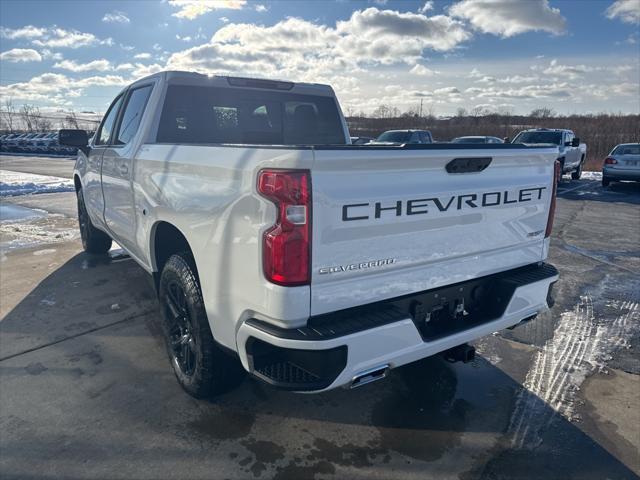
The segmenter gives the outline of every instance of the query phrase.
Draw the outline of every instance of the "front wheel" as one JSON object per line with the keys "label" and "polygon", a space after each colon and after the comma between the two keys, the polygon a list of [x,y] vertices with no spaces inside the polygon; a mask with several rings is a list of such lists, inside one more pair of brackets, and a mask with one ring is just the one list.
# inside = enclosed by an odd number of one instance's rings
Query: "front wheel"
{"label": "front wheel", "polygon": [[77,193],[77,201],[79,226],[83,247],[86,252],[94,254],[104,254],[112,247],[112,240],[107,234],[93,226],[88,214],[85,203],[82,188]]}
{"label": "front wheel", "polygon": [[178,381],[185,391],[196,398],[204,398],[226,391],[242,379],[244,371],[239,361],[222,351],[213,338],[206,313],[193,257],[187,252],[171,255],[165,265],[160,278],[159,297],[162,309],[163,328],[170,361]]}
{"label": "front wheel", "polygon": [[573,180],[579,180],[581,177],[583,169],[583,160],[581,160],[577,168],[572,172],[571,176]]}

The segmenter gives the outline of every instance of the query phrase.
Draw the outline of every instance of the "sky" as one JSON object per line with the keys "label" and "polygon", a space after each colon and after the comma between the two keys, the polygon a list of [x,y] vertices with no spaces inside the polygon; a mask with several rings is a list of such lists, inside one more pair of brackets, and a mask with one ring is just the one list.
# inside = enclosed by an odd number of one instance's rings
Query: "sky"
{"label": "sky", "polygon": [[357,0],[261,1],[239,0],[138,0],[124,1],[38,0],[1,0],[0,5],[0,98],[11,99],[14,105],[33,104],[43,110],[104,112],[119,90],[136,79],[163,70],[189,70],[211,74],[245,76],[331,84],[346,114],[371,113],[382,104],[397,107],[402,111],[417,110],[441,116],[454,115],[461,107],[469,111],[497,111],[525,114],[536,108],[548,107],[561,114],[600,113],[640,113],[640,0]]}

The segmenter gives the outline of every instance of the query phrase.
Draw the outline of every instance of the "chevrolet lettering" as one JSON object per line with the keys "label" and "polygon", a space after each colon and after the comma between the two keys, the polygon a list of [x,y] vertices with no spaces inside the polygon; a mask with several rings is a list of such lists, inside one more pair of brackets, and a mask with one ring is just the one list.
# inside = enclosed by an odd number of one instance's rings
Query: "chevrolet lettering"
{"label": "chevrolet lettering", "polygon": [[532,187],[513,191],[496,191],[468,194],[446,197],[430,197],[412,199],[404,201],[400,200],[388,202],[362,203],[347,204],[342,206],[342,221],[366,220],[371,218],[380,219],[385,215],[394,216],[427,214],[472,208],[491,207],[539,200],[543,199],[543,191],[548,187]]}

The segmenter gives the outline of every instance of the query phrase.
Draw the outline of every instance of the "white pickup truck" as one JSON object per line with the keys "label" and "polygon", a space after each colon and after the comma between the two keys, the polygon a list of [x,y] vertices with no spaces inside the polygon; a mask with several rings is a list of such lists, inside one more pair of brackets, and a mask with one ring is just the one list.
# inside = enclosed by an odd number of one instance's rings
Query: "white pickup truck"
{"label": "white pickup truck", "polygon": [[521,131],[514,139],[512,143],[517,143],[529,145],[556,145],[558,148],[558,159],[562,174],[571,173],[571,178],[578,181],[581,177],[587,152],[587,144],[581,143],[572,130],[564,129],[555,129],[539,128]]}
{"label": "white pickup truck", "polygon": [[201,75],[183,72],[163,72],[139,80],[122,91],[112,103],[92,140],[80,130],[60,130],[60,143],[80,148],[74,175],[82,240],[87,253],[106,253],[113,239],[155,278],[170,361],[182,388],[195,397],[209,396],[231,387],[245,370],[271,385],[295,391],[322,391],[341,386],[358,386],[384,377],[389,369],[442,352],[451,360],[470,360],[474,350],[465,343],[530,319],[548,307],[558,270],[546,263],[554,208],[557,148],[516,145],[476,145],[454,144],[350,146],[349,133],[332,89],[325,85]]}

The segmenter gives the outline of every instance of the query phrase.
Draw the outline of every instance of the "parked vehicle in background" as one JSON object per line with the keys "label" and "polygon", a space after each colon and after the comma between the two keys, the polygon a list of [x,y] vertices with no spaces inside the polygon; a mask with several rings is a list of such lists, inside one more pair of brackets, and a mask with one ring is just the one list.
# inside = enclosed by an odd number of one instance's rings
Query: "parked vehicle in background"
{"label": "parked vehicle in background", "polygon": [[162,72],[139,80],[117,95],[90,144],[85,130],[61,130],[59,142],[80,148],[74,172],[81,236],[86,252],[107,253],[114,239],[155,279],[169,359],[180,385],[194,397],[210,396],[234,385],[244,370],[273,386],[296,391],[321,391],[341,386],[359,386],[385,377],[388,370],[444,351],[449,359],[471,361],[474,352],[467,342],[530,319],[547,309],[558,270],[543,262],[547,258],[555,202],[556,148],[515,145],[350,145],[347,127],[332,88],[326,85],[201,75],[187,72]]}
{"label": "parked vehicle in background", "polygon": [[504,140],[500,138],[491,136],[463,136],[452,139],[451,143],[462,144],[460,143],[469,144],[499,144],[504,143]]}
{"label": "parked vehicle in background", "polygon": [[14,134],[14,136],[8,139],[6,143],[7,147],[7,151],[14,152],[18,152],[20,147],[20,141],[27,135],[29,135],[27,133],[24,133],[20,134]]}
{"label": "parked vehicle in background", "polygon": [[0,148],[1,152],[28,154],[55,155],[76,155],[77,148],[66,146],[61,146],[58,141],[58,132],[31,132],[27,133],[21,133],[7,134],[0,137]]}
{"label": "parked vehicle in background", "polygon": [[362,145],[370,143],[375,140],[375,139],[371,137],[361,136],[359,137],[350,137],[351,143],[353,145]]}
{"label": "parked vehicle in background", "polygon": [[606,187],[613,181],[620,181],[624,180],[635,181],[640,181],[640,143],[618,144],[610,153],[604,161],[602,175],[602,185]]}
{"label": "parked vehicle in background", "polygon": [[575,180],[581,178],[584,162],[586,158],[587,148],[586,144],[580,142],[572,130],[564,129],[553,129],[539,128],[522,131],[513,139],[512,143],[520,143],[528,145],[537,145],[552,144],[558,146],[559,152],[558,161],[560,162],[562,174],[567,173],[571,173],[571,178]]}
{"label": "parked vehicle in background", "polygon": [[434,142],[430,131],[424,130],[419,130],[409,129],[407,130],[392,130],[386,131],[377,137],[373,143],[374,144],[430,144]]}

